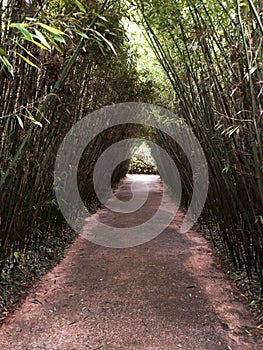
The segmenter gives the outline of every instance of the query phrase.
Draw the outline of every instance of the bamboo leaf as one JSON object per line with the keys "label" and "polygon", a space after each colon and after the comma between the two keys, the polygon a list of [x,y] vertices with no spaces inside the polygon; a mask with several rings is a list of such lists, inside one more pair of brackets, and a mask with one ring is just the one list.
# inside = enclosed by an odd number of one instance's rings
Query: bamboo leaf
{"label": "bamboo leaf", "polygon": [[50,39],[50,44],[57,50],[55,51],[61,52],[61,50],[59,46],[55,41],[51,40]]}
{"label": "bamboo leaf", "polygon": [[42,128],[43,126],[39,121],[33,120],[32,119],[33,124],[34,124]]}
{"label": "bamboo leaf", "polygon": [[100,38],[108,45],[116,56],[117,56],[117,53],[112,43],[103,36],[102,34],[95,30],[92,30],[92,32],[93,32]]}
{"label": "bamboo leaf", "polygon": [[1,48],[0,49],[0,55],[8,57],[7,56],[7,54],[5,50]]}
{"label": "bamboo leaf", "polygon": [[249,80],[251,75],[257,70],[257,67],[253,67],[251,68],[250,68],[249,72],[245,74],[245,77],[244,78],[248,80]]}
{"label": "bamboo leaf", "polygon": [[21,32],[25,38],[30,39],[28,40],[32,40],[32,34],[25,28],[29,25],[28,24],[20,23],[11,23],[8,27],[15,28]]}
{"label": "bamboo leaf", "polygon": [[36,22],[38,20],[36,18],[28,17],[26,17],[26,20],[33,22]]}
{"label": "bamboo leaf", "polygon": [[22,120],[19,115],[16,115],[16,117],[21,128],[24,129],[24,125]]}
{"label": "bamboo leaf", "polygon": [[45,37],[38,29],[34,28],[35,34],[36,34],[36,38],[40,41],[43,46],[49,49],[50,49],[50,46],[48,42]]}
{"label": "bamboo leaf", "polygon": [[4,66],[7,68],[8,72],[12,74],[13,76],[13,67],[9,60],[5,57],[4,56],[0,56],[0,59]]}
{"label": "bamboo leaf", "polygon": [[18,252],[14,252],[13,255],[17,261],[19,258],[19,253]]}
{"label": "bamboo leaf", "polygon": [[263,216],[261,215],[260,215],[256,217],[255,223],[259,223],[263,224]]}
{"label": "bamboo leaf", "polygon": [[252,67],[250,70],[249,74],[250,73],[251,76],[257,69],[257,67]]}
{"label": "bamboo leaf", "polygon": [[39,67],[30,60],[22,55],[22,54],[19,53],[15,53],[20,57],[28,64],[34,67],[39,69]]}
{"label": "bamboo leaf", "polygon": [[28,24],[24,23],[11,23],[9,26],[9,27],[14,28],[16,28],[22,31],[23,29],[24,31],[27,26],[28,28]]}
{"label": "bamboo leaf", "polygon": [[76,0],[74,0],[75,5],[78,7],[81,12],[86,13],[86,9],[85,8],[81,3],[80,1]]}
{"label": "bamboo leaf", "polygon": [[101,19],[105,22],[109,22],[105,17],[99,14],[97,14],[97,17]]}
{"label": "bamboo leaf", "polygon": [[48,48],[40,43],[34,40],[31,41],[31,42],[42,49],[47,50]]}
{"label": "bamboo leaf", "polygon": [[87,36],[88,35],[78,30],[74,30],[75,34],[76,33],[85,39],[89,39],[89,37]]}
{"label": "bamboo leaf", "polygon": [[44,50],[47,50],[47,47],[38,42],[33,39],[34,40],[29,40],[25,38],[24,39],[30,42]]}
{"label": "bamboo leaf", "polygon": [[52,35],[55,40],[61,43],[66,44],[66,43],[63,37],[60,35],[53,33]]}
{"label": "bamboo leaf", "polygon": [[28,118],[32,123],[41,127],[42,127],[42,124],[38,121],[37,121],[30,111],[26,108],[27,115],[26,118]]}
{"label": "bamboo leaf", "polygon": [[36,22],[38,23],[36,24],[40,26],[52,34],[56,34],[58,35],[62,34],[64,35],[65,33],[55,28],[40,22]]}
{"label": "bamboo leaf", "polygon": [[17,45],[22,48],[28,55],[35,59],[37,58],[29,51],[23,46],[19,44]]}

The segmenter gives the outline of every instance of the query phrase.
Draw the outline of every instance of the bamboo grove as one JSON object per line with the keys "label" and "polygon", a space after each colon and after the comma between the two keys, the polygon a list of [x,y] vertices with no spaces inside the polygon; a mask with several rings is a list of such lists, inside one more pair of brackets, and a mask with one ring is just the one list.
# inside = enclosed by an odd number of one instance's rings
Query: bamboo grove
{"label": "bamboo grove", "polygon": [[[236,267],[246,270],[249,279],[252,279],[255,272],[260,278],[263,292],[263,138],[263,59],[262,41],[263,37],[263,1],[255,1],[174,1],[153,0],[148,2],[136,1],[139,9],[139,20],[143,25],[150,43],[174,90],[175,110],[193,129],[205,151],[210,168],[210,187],[208,199],[201,219],[210,232],[212,238],[216,243],[220,239],[226,253]],[[192,175],[187,163],[182,163],[181,168],[186,198],[191,198],[192,187],[188,180]],[[162,143],[174,158],[177,159],[178,151],[171,141],[162,135]]]}
{"label": "bamboo grove", "polygon": [[[125,16],[134,21],[143,29],[149,43],[165,73],[172,102],[173,112],[184,119],[193,130],[204,149],[209,166],[210,178],[209,194],[200,222],[204,228],[209,230],[212,241],[220,243],[235,267],[245,270],[250,281],[258,275],[263,292],[263,110],[262,102],[263,80],[262,42],[263,38],[263,0],[202,1],[186,0],[85,1],[69,0],[36,1],[8,0],[0,2],[0,65],[0,106],[1,208],[0,256],[1,268],[17,252],[25,254],[29,249],[35,249],[48,239],[54,239],[65,226],[56,204],[53,186],[53,170],[56,153],[62,139],[74,123],[90,112],[112,103],[138,101],[156,103],[171,107],[171,101],[163,101],[160,86],[153,87],[150,79],[142,81],[136,68],[136,59],[128,42],[121,19]],[[95,139],[86,151],[84,165],[79,171],[81,192],[87,206],[94,206],[95,196],[89,178],[97,158],[107,146],[121,139],[141,134],[158,143],[170,154],[177,164],[182,177],[184,205],[186,209],[192,194],[192,173],[186,158],[180,156],[180,149],[166,135],[153,130],[149,133],[134,127],[108,131],[100,140]],[[116,184],[128,169],[130,164],[124,163],[117,170],[113,180]],[[166,178],[168,184],[173,187],[172,178]]]}
{"label": "bamboo grove", "polygon": [[[146,84],[141,83],[135,68],[134,56],[128,53],[130,49],[121,23],[122,13],[117,1],[96,2],[62,1],[33,1],[11,0],[0,2],[0,54],[1,64],[0,81],[1,139],[0,146],[1,168],[1,201],[0,264],[2,270],[8,261],[26,259],[28,251],[35,250],[49,240],[54,240],[61,236],[65,224],[57,208],[53,186],[54,162],[59,145],[72,125],[92,111],[109,104],[127,101],[136,101],[151,95],[151,88]],[[87,161],[79,171],[85,174],[85,180],[89,179],[96,159],[105,147],[134,131],[120,129],[104,135],[102,147],[101,140],[95,139],[86,151],[85,156]],[[97,205],[96,199],[92,189],[92,181],[80,182],[84,201],[88,207],[95,210]],[[128,164],[122,164],[116,173],[113,182],[117,183],[126,173]]]}

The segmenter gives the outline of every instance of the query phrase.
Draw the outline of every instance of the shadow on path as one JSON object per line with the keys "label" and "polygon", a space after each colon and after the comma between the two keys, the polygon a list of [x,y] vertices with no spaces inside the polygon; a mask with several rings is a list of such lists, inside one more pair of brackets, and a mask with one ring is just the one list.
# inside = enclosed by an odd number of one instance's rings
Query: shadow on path
{"label": "shadow on path", "polygon": [[[171,350],[178,349],[189,350],[193,349],[206,350],[226,349],[231,350],[260,349],[263,344],[257,339],[247,336],[241,331],[243,326],[254,327],[255,323],[248,310],[236,299],[234,291],[212,258],[212,252],[207,243],[197,232],[191,231],[186,234],[180,234],[176,231],[183,219],[183,215],[180,211],[174,220],[161,235],[146,244],[126,249],[114,249],[102,247],[89,242],[80,236],[72,246],[67,249],[64,260],[35,285],[24,302],[7,320],[0,330],[0,348],[7,350],[75,350],[94,349]],[[122,221],[119,227],[138,223],[150,213],[154,214],[162,195],[162,186],[159,178],[155,176],[155,185],[143,209],[135,214],[122,214]],[[129,188],[132,178],[127,178],[116,194],[121,200],[129,198]],[[116,222],[116,215],[103,208],[97,214],[106,224]],[[84,231],[92,230],[87,221]]]}

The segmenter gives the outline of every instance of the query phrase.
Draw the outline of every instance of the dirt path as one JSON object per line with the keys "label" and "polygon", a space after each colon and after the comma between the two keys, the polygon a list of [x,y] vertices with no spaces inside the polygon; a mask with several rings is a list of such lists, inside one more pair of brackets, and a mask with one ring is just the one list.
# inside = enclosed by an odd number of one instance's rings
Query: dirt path
{"label": "dirt path", "polygon": [[[138,247],[125,249],[116,249],[106,248],[93,244],[81,237],[68,249],[64,260],[33,287],[25,301],[7,320],[0,330],[0,349],[33,350],[135,349],[167,350],[180,349],[189,350],[238,349],[242,350],[251,349],[259,350],[263,348],[263,343],[252,334],[244,333],[244,327],[255,327],[255,322],[249,312],[237,299],[237,295],[224,276],[220,269],[212,259],[212,254],[205,240],[197,233],[193,231],[183,235],[178,233],[176,229],[183,218],[181,212],[166,230],[154,240]],[[137,223],[146,213],[153,212],[160,199],[162,187],[157,176],[155,182],[155,189],[140,215],[127,214],[127,223]],[[119,198],[127,199],[131,181],[129,177],[120,188],[118,194]],[[106,223],[116,219],[112,213],[104,209],[98,213]],[[86,230],[92,229],[87,225]]]}

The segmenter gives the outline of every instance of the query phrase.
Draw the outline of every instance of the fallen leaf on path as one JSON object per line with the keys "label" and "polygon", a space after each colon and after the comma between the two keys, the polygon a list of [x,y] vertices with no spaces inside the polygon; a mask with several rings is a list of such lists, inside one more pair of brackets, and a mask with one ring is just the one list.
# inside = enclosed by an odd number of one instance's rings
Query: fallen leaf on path
{"label": "fallen leaf on path", "polygon": [[68,324],[68,325],[72,325],[78,323],[76,322],[80,322],[77,320],[75,320],[69,323]]}
{"label": "fallen leaf on path", "polygon": [[229,328],[228,324],[224,323],[221,323],[221,327],[226,331],[230,331],[230,326]]}
{"label": "fallen leaf on path", "polygon": [[36,299],[32,301],[32,303],[37,304],[41,304],[42,306],[42,302],[37,299]]}

